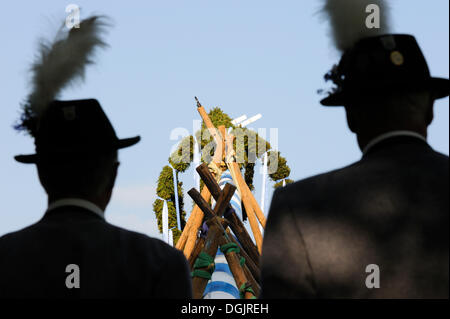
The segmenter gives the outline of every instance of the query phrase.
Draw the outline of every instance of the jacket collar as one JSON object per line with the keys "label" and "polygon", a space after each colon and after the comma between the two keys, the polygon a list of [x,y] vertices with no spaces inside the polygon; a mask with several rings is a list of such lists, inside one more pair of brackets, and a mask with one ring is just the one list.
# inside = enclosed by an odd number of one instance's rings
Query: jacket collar
{"label": "jacket collar", "polygon": [[405,131],[398,130],[400,131],[393,131],[382,134],[372,140],[364,147],[363,152],[363,157],[370,153],[374,148],[378,148],[379,144],[385,144],[384,142],[388,140],[390,141],[397,140],[402,140],[406,139],[415,140],[416,142],[420,142],[429,145],[425,137],[415,132],[409,131]]}
{"label": "jacket collar", "polygon": [[104,219],[104,211],[99,207],[93,203],[89,201],[83,199],[75,198],[65,198],[63,199],[57,200],[49,204],[46,213],[57,209],[63,207],[78,207],[88,211]]}

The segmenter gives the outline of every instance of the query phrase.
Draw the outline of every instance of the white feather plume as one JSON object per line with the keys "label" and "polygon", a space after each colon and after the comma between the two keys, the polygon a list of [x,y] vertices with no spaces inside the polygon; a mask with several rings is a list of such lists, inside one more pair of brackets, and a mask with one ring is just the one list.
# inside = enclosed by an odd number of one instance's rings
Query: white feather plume
{"label": "white feather plume", "polygon": [[[367,37],[390,33],[390,20],[389,7],[385,0],[324,0],[324,5],[321,11],[325,18],[330,22],[333,41],[338,50],[344,51],[350,48],[360,39]],[[380,9],[380,28],[368,28],[366,25],[366,20],[370,13],[366,12],[366,7],[371,4],[376,4]]]}
{"label": "white feather plume", "polygon": [[24,113],[22,116],[22,123],[18,125],[18,129],[27,129],[33,136],[33,129],[32,125],[43,113],[50,102],[57,98],[62,89],[68,86],[83,80],[85,72],[86,66],[93,63],[93,57],[97,48],[105,47],[106,43],[102,40],[101,36],[106,25],[103,17],[97,16],[93,16],[84,20],[80,23],[79,28],[73,28],[67,32],[64,25],[53,42],[41,40],[39,44],[39,51],[36,59],[32,65],[31,69],[32,73],[32,78],[31,82],[32,88],[24,107]]}

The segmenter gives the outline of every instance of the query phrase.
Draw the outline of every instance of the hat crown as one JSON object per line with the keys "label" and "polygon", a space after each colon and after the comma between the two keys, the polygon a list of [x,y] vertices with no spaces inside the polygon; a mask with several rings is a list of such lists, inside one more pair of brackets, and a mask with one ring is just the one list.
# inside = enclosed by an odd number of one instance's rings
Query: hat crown
{"label": "hat crown", "polygon": [[320,102],[324,106],[343,106],[352,95],[367,96],[414,90],[431,90],[434,99],[449,96],[448,79],[432,78],[426,60],[414,36],[405,34],[386,34],[361,39],[351,48],[345,51],[338,65],[325,75],[325,80],[332,80],[335,86],[327,97]]}
{"label": "hat crown", "polygon": [[51,103],[38,124],[35,141],[37,153],[53,153],[78,152],[111,149],[118,139],[114,130],[108,118],[102,109],[98,101],[94,99],[79,100],[61,101],[56,100]]}
{"label": "hat crown", "polygon": [[380,82],[388,83],[394,87],[406,82],[427,80],[430,76],[429,68],[421,50],[415,38],[411,35],[399,34],[389,34],[361,39],[350,49],[345,52],[338,66],[338,72],[339,76],[344,78],[343,86],[371,86]]}

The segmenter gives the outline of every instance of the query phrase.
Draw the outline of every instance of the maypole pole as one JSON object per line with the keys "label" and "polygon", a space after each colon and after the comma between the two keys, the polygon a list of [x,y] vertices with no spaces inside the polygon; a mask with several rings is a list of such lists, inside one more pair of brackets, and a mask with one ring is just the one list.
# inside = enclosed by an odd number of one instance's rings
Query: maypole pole
{"label": "maypole pole", "polygon": [[[263,160],[263,186],[261,203],[263,210],[256,200],[250,188],[252,188],[251,179],[247,180],[247,169],[252,175],[254,163],[249,170],[245,153],[244,155],[245,179],[236,152],[234,142],[237,135],[236,147],[240,153],[242,148],[248,153],[260,143],[268,143],[263,139],[256,139],[256,145],[250,144],[254,141],[242,137],[253,131],[243,128],[262,117],[260,113],[248,119],[245,115],[233,121],[219,109],[215,108],[208,114],[197,98],[195,98],[198,112],[204,124],[200,129],[200,137],[205,130],[209,132],[208,143],[212,142],[215,148],[213,157],[205,163],[200,163],[205,160],[204,154],[211,155],[209,146],[204,148],[202,154],[198,147],[201,142],[197,134],[190,138],[191,160],[196,166],[196,172],[205,186],[199,190],[197,175],[194,176],[195,187],[188,192],[195,204],[175,248],[182,251],[188,260],[192,271],[193,281],[193,294],[195,298],[224,298],[228,297],[253,298],[259,295],[259,261],[262,248],[262,235],[264,231],[266,220],[264,213],[267,181],[267,177],[274,179],[273,175],[268,175],[269,154],[261,152],[257,156]],[[254,240],[250,236],[242,220],[243,207],[245,208]],[[283,170],[278,170],[284,179],[289,171],[284,158]],[[233,285],[231,278],[223,275],[224,271],[235,279]],[[174,185],[177,185],[177,177],[174,171]],[[233,289],[223,290],[231,285]]]}

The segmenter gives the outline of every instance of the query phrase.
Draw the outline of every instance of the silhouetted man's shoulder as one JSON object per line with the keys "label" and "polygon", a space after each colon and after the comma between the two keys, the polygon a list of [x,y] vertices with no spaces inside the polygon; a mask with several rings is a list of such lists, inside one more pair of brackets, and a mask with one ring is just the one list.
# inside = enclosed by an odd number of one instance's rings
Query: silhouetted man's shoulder
{"label": "silhouetted man's shoulder", "polygon": [[115,233],[124,243],[122,247],[123,251],[127,254],[129,258],[136,258],[137,261],[140,257],[148,255],[148,259],[143,261],[158,266],[158,270],[165,271],[164,265],[170,263],[180,264],[180,270],[186,263],[186,259],[183,253],[159,239],[153,238],[141,233],[132,231],[107,223],[107,227],[110,231]]}
{"label": "silhouetted man's shoulder", "polygon": [[351,165],[324,173],[312,176],[306,178],[276,189],[273,197],[280,197],[291,200],[295,202],[303,202],[323,199],[323,195],[328,194],[332,189],[340,184],[347,176],[351,175],[351,171],[357,170],[358,162]]}
{"label": "silhouetted man's shoulder", "polygon": [[[449,206],[448,157],[416,143],[381,149],[364,157],[359,161],[349,166],[302,180],[277,190],[274,194],[268,218],[262,259],[263,295],[269,297],[297,298],[301,297],[414,298],[448,298],[448,240]],[[367,289],[366,284],[366,268],[369,264],[379,266],[383,280],[380,289]],[[276,261],[287,256],[292,263],[284,269]]]}
{"label": "silhouetted man's shoulder", "polygon": [[130,231],[107,223],[107,227],[114,232],[122,239],[124,243],[122,247],[123,252],[128,261],[135,264],[144,273],[151,269],[156,276],[151,280],[157,284],[152,290],[152,297],[159,298],[191,298],[191,292],[190,271],[185,257],[183,253],[159,239],[153,238],[141,233]]}
{"label": "silhouetted man's shoulder", "polygon": [[[288,200],[293,207],[307,203],[321,205],[342,203],[346,205],[363,198],[364,194],[376,192],[386,192],[393,191],[413,193],[414,191],[423,190],[422,194],[427,194],[433,189],[443,195],[448,187],[449,157],[430,148],[425,148],[419,145],[412,145],[392,149],[387,149],[363,158],[353,164],[321,174],[306,178],[276,190],[274,197],[282,197]],[[316,208],[313,213],[317,213]]]}
{"label": "silhouetted man's shoulder", "polygon": [[[63,209],[53,214],[48,214],[37,223],[16,232],[5,235],[0,238],[0,287],[0,295],[7,297],[70,297],[115,298],[119,297],[160,298],[189,298],[191,294],[190,272],[187,261],[181,252],[157,239],[112,225],[92,213],[68,209]],[[67,275],[66,267],[73,264],[79,267],[81,279],[80,289],[67,289],[65,283]]]}

